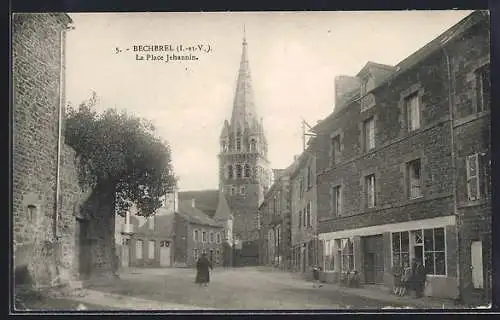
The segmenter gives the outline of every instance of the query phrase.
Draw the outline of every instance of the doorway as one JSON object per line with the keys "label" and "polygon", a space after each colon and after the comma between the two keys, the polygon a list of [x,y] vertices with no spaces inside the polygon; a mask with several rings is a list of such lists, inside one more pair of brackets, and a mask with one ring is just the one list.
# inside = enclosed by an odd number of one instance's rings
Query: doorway
{"label": "doorway", "polygon": [[79,256],[78,254],[79,262],[79,271],[80,279],[88,279],[90,276],[92,270],[91,266],[92,266],[91,244],[90,231],[90,221],[85,219],[78,219],[77,227],[78,237],[77,236],[78,242]]}
{"label": "doorway", "polygon": [[160,266],[163,267],[170,267],[171,265],[171,254],[170,245],[169,241],[163,240],[164,241],[160,241]]}
{"label": "doorway", "polygon": [[121,264],[123,268],[128,268],[129,266],[130,246],[129,248],[130,240],[131,239],[126,238],[122,240],[121,255]]}
{"label": "doorway", "polygon": [[482,246],[482,241],[473,241],[471,244],[471,263],[472,279],[473,289],[484,289],[483,261]]}
{"label": "doorway", "polygon": [[363,269],[365,277],[365,283],[370,284],[384,284],[384,257],[383,236],[382,234],[378,235],[363,237],[363,261],[364,259]]}

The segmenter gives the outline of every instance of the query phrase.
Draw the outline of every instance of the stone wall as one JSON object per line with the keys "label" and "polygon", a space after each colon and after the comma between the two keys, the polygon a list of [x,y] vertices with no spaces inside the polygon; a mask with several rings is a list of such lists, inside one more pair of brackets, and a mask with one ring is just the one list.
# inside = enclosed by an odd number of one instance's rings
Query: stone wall
{"label": "stone wall", "polygon": [[[59,108],[61,103],[60,95],[62,88],[61,69],[63,65],[61,50],[63,45],[61,32],[71,20],[63,14],[15,14],[12,21],[13,67],[13,121],[12,125],[13,143],[13,166],[12,177],[13,197],[12,201],[13,217],[14,263],[16,271],[16,283],[30,282],[36,285],[51,285],[57,278],[58,261],[62,261],[61,267],[65,270],[71,270],[68,256],[72,246],[68,241],[74,229],[67,212],[72,213],[70,200],[64,200],[60,209],[58,229],[61,229],[63,237],[58,242],[55,231],[58,124]],[[70,165],[60,171],[61,180],[72,185],[73,173]],[[68,149],[63,148],[62,159],[72,158]],[[65,188],[63,181],[61,185],[61,196]],[[64,277],[68,277],[73,271],[68,271]],[[18,277],[20,273],[24,273],[23,277]]]}

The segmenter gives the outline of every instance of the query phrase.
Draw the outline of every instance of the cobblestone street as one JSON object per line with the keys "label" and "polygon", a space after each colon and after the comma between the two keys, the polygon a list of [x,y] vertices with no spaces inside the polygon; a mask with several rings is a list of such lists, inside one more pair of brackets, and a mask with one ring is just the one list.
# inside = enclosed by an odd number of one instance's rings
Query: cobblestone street
{"label": "cobblestone street", "polygon": [[135,269],[122,274],[120,280],[90,284],[88,288],[93,292],[99,292],[105,294],[93,301],[84,298],[79,301],[99,302],[105,304],[106,294],[111,295],[120,300],[119,305],[124,309],[199,309],[286,310],[313,309],[380,309],[387,306],[403,308],[408,306],[421,307],[423,302],[416,304],[410,300],[392,301],[387,301],[387,297],[383,298],[370,298],[367,294],[363,295],[339,290],[337,286],[325,284],[320,288],[313,288],[312,283],[304,280],[297,274],[285,273],[256,268],[240,268],[238,269],[217,269],[212,272],[210,285],[205,288],[200,288],[194,284],[195,271],[191,269]]}

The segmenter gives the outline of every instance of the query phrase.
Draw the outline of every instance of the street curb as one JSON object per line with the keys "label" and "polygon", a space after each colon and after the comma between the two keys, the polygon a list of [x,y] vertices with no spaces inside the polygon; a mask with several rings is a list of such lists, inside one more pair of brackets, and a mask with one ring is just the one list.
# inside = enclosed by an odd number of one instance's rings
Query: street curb
{"label": "street curb", "polygon": [[105,306],[122,310],[159,310],[163,311],[168,310],[213,310],[213,308],[206,307],[202,308],[194,306],[171,303],[151,300],[128,296],[102,292],[94,290],[85,289],[87,295],[79,297],[68,297],[68,300],[71,300],[83,303]]}

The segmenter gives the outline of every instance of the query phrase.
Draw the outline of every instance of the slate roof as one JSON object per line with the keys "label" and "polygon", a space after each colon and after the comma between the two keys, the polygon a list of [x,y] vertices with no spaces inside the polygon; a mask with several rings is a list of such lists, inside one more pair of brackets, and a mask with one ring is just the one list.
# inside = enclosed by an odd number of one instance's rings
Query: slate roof
{"label": "slate roof", "polygon": [[190,201],[183,201],[185,202],[180,202],[178,210],[178,214],[185,218],[190,222],[198,224],[216,227],[223,227],[214,220],[208,216],[202,211],[195,207],[193,207]]}
{"label": "slate roof", "polygon": [[204,190],[182,191],[178,192],[179,203],[190,201],[195,198],[195,204],[196,208],[202,211],[210,217],[214,216],[217,209],[218,200],[218,196],[219,190],[213,190],[207,189],[209,190]]}

